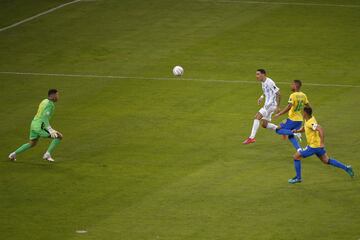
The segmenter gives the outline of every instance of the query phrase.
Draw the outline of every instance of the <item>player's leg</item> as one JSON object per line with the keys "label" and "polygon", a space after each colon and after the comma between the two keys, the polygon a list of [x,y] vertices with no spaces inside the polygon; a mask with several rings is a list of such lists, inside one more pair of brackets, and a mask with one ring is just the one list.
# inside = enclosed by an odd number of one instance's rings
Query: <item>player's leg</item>
{"label": "player's leg", "polygon": [[325,164],[326,164],[339,168],[343,169],[345,171],[352,177],[354,176],[354,174],[353,170],[351,166],[348,166],[335,159],[333,159],[329,158],[327,154],[324,149],[320,149],[319,152],[320,153],[317,153],[318,158]]}
{"label": "player's leg", "polygon": [[245,144],[250,144],[256,142],[255,137],[260,125],[260,121],[263,117],[262,113],[260,112],[261,110],[255,115],[254,119],[251,133],[249,137],[242,143]]}
{"label": "player's leg", "polygon": [[254,139],[255,138],[260,125],[260,122],[263,117],[263,115],[259,112],[255,115],[254,119],[251,133],[250,138]]}
{"label": "player's leg", "polygon": [[27,143],[24,144],[17,149],[15,151],[16,154],[19,154],[26,151],[27,150],[35,146],[36,146],[38,139],[34,139],[32,140],[31,140]]}
{"label": "player's leg", "polygon": [[312,156],[314,153],[315,155],[314,149],[308,146],[306,148],[299,150],[295,153],[293,157],[294,161],[294,165],[296,173],[296,176],[293,178],[288,180],[289,183],[293,184],[298,183],[302,181],[301,170],[301,160],[302,158],[306,158]]}
{"label": "player's leg", "polygon": [[276,131],[275,130],[279,127],[271,122],[271,118],[273,113],[275,112],[276,108],[277,107],[271,107],[268,109],[263,108],[260,110],[266,110],[264,111],[263,112],[263,118],[261,120],[261,126],[268,129]]}
{"label": "player's leg", "polygon": [[262,119],[261,121],[261,125],[263,128],[267,128],[268,129],[273,130],[275,131],[278,127],[278,126],[272,123],[266,119]]}
{"label": "player's leg", "polygon": [[16,156],[21,153],[24,152],[29,149],[35,146],[36,146],[37,142],[37,139],[33,139],[35,140],[30,140],[29,142],[22,145],[17,149],[9,155],[9,159],[13,161],[16,161]]}
{"label": "player's leg", "polygon": [[299,143],[295,137],[295,135],[292,131],[293,129],[297,129],[297,130],[301,128],[302,122],[300,121],[292,121],[289,119],[287,119],[285,123],[280,124],[280,128],[276,130],[276,133],[280,135],[287,135],[289,140],[297,151],[301,149],[301,147]]}
{"label": "player's leg", "polygon": [[297,152],[296,152],[293,157],[294,161],[294,166],[296,174],[296,176],[288,180],[289,183],[293,184],[302,182],[301,167],[301,160],[302,156],[301,153]]}
{"label": "player's leg", "polygon": [[16,161],[16,156],[21,153],[22,153],[35,146],[36,146],[37,142],[38,142],[39,136],[38,132],[33,129],[30,129],[30,140],[29,142],[22,145],[9,155],[9,159],[13,161]]}
{"label": "player's leg", "polygon": [[292,123],[290,119],[286,119],[286,122],[285,123],[281,123],[279,127],[276,131],[277,134],[282,135],[293,135],[293,132],[291,131]]}
{"label": "player's leg", "polygon": [[291,143],[296,150],[300,150],[301,148],[301,147],[297,139],[296,140],[294,133],[293,135],[289,135],[288,138]]}
{"label": "player's leg", "polygon": [[289,131],[290,129],[288,125],[289,123],[288,118],[285,123],[280,123],[280,125],[278,129],[276,129],[276,133],[280,135],[282,135],[283,139],[286,140],[288,135],[294,134],[291,132],[293,131]]}
{"label": "player's leg", "polygon": [[59,133],[57,138],[53,139],[49,146],[47,150],[47,153],[51,154],[54,150],[56,147],[57,146],[58,146],[63,138],[62,134],[60,133]]}
{"label": "player's leg", "polygon": [[[63,136],[59,131],[58,133],[58,137],[53,139],[44,155],[43,154],[43,159],[49,161],[49,162],[53,162],[55,161],[52,157],[51,155],[56,147],[58,146],[63,138]],[[51,138],[50,134],[46,131],[44,130],[42,137],[44,137]]]}

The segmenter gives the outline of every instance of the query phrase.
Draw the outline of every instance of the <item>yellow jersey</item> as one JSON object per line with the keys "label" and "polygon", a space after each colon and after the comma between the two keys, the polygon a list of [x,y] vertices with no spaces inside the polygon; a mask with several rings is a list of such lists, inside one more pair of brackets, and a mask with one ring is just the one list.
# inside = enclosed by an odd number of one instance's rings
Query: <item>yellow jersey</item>
{"label": "yellow jersey", "polygon": [[291,94],[288,101],[289,104],[292,104],[292,106],[288,113],[289,117],[290,120],[295,121],[303,121],[302,110],[305,104],[308,104],[308,100],[306,95],[302,92],[295,92]]}
{"label": "yellow jersey", "polygon": [[305,127],[304,125],[305,130],[305,134],[307,139],[308,145],[313,148],[319,148],[321,145],[321,140],[319,132],[316,130],[318,125],[318,124],[314,116],[311,116],[313,117],[306,121],[305,122]]}

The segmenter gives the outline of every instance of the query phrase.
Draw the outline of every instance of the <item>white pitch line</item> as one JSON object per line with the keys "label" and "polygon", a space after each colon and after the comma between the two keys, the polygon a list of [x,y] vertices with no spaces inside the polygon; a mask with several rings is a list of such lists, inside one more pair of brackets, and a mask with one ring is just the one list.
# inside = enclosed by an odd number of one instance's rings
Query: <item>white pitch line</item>
{"label": "white pitch line", "polygon": [[[96,78],[119,79],[145,80],[169,81],[186,81],[205,82],[222,83],[226,83],[255,84],[259,83],[255,81],[237,80],[209,79],[191,78],[185,78],[179,77],[175,78],[165,77],[152,77],[130,76],[104,75],[84,74],[75,74],[53,73],[47,73],[25,72],[18,72],[4,71],[0,71],[0,74],[5,75],[17,75],[40,76],[62,77],[75,78]],[[333,84],[311,83],[305,83],[304,85],[310,86],[333,87],[347,87],[360,88],[360,85],[338,84]],[[289,82],[278,82],[277,80],[276,84],[289,84]]]}
{"label": "white pitch line", "polygon": [[261,4],[280,5],[285,5],[304,6],[310,6],[329,7],[337,7],[356,8],[360,8],[360,5],[339,4],[316,3],[312,3],[294,2],[276,2],[256,1],[250,1],[232,0],[197,0],[201,2],[224,3],[229,3],[248,4]]}
{"label": "white pitch line", "polygon": [[33,20],[37,18],[55,11],[66,6],[82,1],[80,0],[75,0],[73,1],[59,5],[59,6],[52,8],[46,11],[40,13],[31,17],[25,19],[10,25],[2,28],[0,28],[0,32],[13,28],[22,24]]}

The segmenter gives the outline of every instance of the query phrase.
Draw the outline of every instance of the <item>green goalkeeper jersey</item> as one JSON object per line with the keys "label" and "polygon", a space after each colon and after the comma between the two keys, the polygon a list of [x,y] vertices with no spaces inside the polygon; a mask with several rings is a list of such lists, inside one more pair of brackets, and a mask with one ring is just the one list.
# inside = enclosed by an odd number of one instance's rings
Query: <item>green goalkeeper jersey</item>
{"label": "green goalkeeper jersey", "polygon": [[55,109],[55,105],[54,102],[48,99],[44,99],[40,104],[38,108],[37,114],[35,116],[33,120],[32,125],[38,127],[36,128],[47,129],[50,125],[49,120],[50,120],[53,114]]}

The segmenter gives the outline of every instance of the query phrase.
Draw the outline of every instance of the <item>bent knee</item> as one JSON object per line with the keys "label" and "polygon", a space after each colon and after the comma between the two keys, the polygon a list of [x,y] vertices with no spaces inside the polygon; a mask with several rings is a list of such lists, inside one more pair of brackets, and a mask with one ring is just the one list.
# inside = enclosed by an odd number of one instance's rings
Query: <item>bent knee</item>
{"label": "bent knee", "polygon": [[295,153],[293,156],[294,159],[297,160],[301,160],[301,155],[299,153]]}
{"label": "bent knee", "polygon": [[254,117],[254,121],[255,119],[260,120],[263,118],[262,114],[258,112]]}
{"label": "bent knee", "polygon": [[328,159],[321,159],[321,161],[322,163],[328,165],[326,164],[330,164],[329,163]]}

